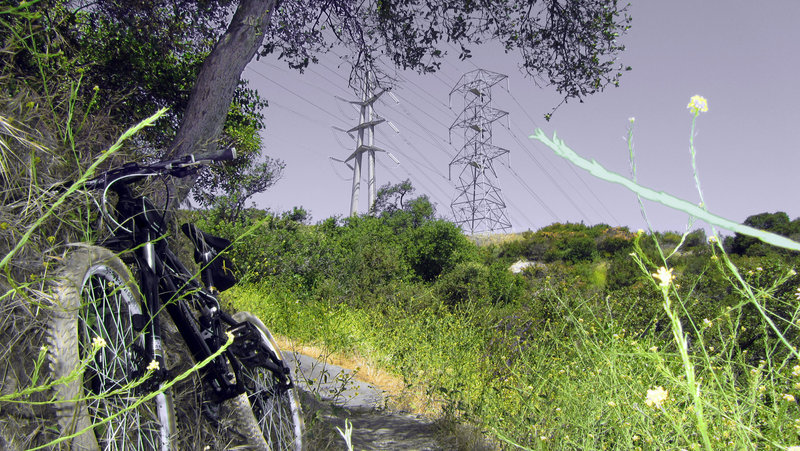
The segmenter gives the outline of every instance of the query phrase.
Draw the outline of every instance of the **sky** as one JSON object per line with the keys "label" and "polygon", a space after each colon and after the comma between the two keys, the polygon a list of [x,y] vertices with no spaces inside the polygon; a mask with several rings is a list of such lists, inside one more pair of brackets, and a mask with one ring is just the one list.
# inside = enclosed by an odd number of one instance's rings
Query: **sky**
{"label": "sky", "polygon": [[[691,116],[686,107],[692,94],[707,97],[710,110],[698,117],[695,140],[697,170],[708,211],[740,223],[757,213],[783,211],[792,219],[800,216],[796,193],[800,192],[800,144],[795,132],[800,128],[800,51],[800,3],[796,0],[751,1],[737,0],[682,0],[658,1],[638,0],[631,5],[632,27],[620,40],[627,47],[617,61],[633,69],[624,73],[619,86],[558,108],[548,123],[543,116],[561,101],[553,87],[538,86],[519,69],[521,57],[490,44],[476,48],[472,59],[447,58],[439,72],[422,76],[404,71],[400,83],[374,105],[376,113],[388,121],[376,127],[375,146],[389,151],[400,163],[379,152],[376,172],[377,186],[410,179],[418,194],[429,195],[439,216],[453,219],[449,205],[456,195],[456,172],[449,181],[447,168],[460,147],[458,131],[448,133],[464,102],[460,94],[449,95],[463,74],[479,68],[509,76],[492,88],[492,106],[509,114],[492,125],[493,143],[510,151],[493,162],[512,232],[535,230],[558,221],[648,229],[635,195],[623,187],[602,181],[575,167],[529,136],[539,127],[548,135],[556,133],[577,153],[623,175],[630,176],[629,151],[626,136],[630,118],[634,117],[634,146],[638,181],[645,186],[698,204],[699,198],[693,175],[689,147]],[[358,111],[342,99],[357,100],[358,93],[346,84],[350,69],[340,63],[341,49],[334,49],[301,74],[272,57],[251,62],[243,74],[270,104],[265,110],[264,153],[285,162],[284,176],[274,187],[254,198],[257,206],[279,212],[301,206],[312,213],[312,222],[349,214],[353,171],[339,161],[352,154],[356,144],[348,135],[333,128],[350,129],[358,123]],[[645,200],[644,206],[652,230],[682,232],[689,219],[686,214]],[[367,210],[365,158],[359,212]],[[691,228],[709,227],[698,220]]]}

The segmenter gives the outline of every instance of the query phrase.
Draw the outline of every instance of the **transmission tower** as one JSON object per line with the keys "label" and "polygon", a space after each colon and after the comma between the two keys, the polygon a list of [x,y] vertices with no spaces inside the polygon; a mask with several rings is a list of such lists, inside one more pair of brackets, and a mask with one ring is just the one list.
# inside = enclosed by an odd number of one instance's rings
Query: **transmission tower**
{"label": "transmission tower", "polygon": [[450,205],[457,224],[465,231],[471,234],[509,229],[511,225],[505,211],[506,206],[502,198],[492,160],[510,151],[492,144],[492,124],[499,119],[505,117],[508,113],[491,106],[491,88],[508,76],[481,69],[477,69],[462,76],[450,93],[450,97],[457,92],[463,94],[464,108],[450,128],[451,144],[454,129],[462,129],[463,145],[449,165],[449,174],[451,181],[454,167],[458,172],[458,179],[456,183],[457,194]]}
{"label": "transmission tower", "polygon": [[[356,215],[358,211],[360,189],[362,174],[362,166],[363,154],[367,152],[368,174],[368,199],[370,214],[376,199],[375,160],[375,152],[387,152],[394,161],[399,164],[398,160],[389,152],[374,146],[374,127],[386,120],[375,114],[373,105],[387,90],[383,89],[374,94],[375,81],[370,77],[369,71],[365,71],[362,81],[361,100],[355,101],[337,98],[357,106],[359,110],[359,124],[345,132],[352,136],[352,132],[357,132],[355,151],[344,160],[339,160],[349,165],[353,170],[350,211],[351,216]],[[353,160],[352,166],[348,163]]]}

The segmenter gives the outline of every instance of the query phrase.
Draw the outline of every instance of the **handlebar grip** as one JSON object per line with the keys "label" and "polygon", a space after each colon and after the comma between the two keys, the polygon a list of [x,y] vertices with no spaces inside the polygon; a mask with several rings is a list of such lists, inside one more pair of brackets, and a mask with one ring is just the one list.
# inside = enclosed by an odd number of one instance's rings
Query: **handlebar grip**
{"label": "handlebar grip", "polygon": [[212,157],[213,160],[218,161],[229,161],[233,160],[237,158],[237,153],[235,148],[231,147],[222,151],[219,155]]}

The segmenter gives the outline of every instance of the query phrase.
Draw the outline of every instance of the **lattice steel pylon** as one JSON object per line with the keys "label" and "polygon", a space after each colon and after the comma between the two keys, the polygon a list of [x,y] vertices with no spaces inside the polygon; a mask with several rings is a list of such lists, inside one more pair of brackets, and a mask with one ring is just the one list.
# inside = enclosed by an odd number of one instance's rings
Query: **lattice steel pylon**
{"label": "lattice steel pylon", "polygon": [[450,94],[450,98],[456,91],[464,95],[464,108],[450,128],[451,144],[454,129],[463,129],[463,146],[449,164],[449,176],[451,180],[454,167],[460,170],[456,184],[457,193],[451,204],[456,223],[466,232],[472,234],[511,229],[511,224],[505,212],[506,205],[502,198],[492,160],[510,151],[492,144],[492,123],[509,114],[491,106],[491,88],[508,76],[478,68],[462,76]]}

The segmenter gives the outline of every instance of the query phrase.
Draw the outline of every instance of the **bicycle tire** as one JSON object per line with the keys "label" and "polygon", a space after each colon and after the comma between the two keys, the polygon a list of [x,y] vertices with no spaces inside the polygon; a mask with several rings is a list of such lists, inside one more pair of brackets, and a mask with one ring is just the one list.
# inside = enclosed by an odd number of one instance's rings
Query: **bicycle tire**
{"label": "bicycle tire", "polygon": [[[114,391],[139,379],[149,362],[144,362],[144,334],[135,330],[134,323],[136,316],[142,313],[139,291],[126,265],[108,249],[89,245],[77,245],[66,258],[53,290],[54,307],[48,330],[49,360],[53,380],[68,376],[86,360],[88,365],[77,377],[55,387],[57,420],[62,436],[88,430],[72,439],[72,449],[135,450],[174,450],[175,413],[170,392],[162,392],[146,402],[135,405],[144,393],[141,388],[124,391]],[[91,359],[90,353],[98,337],[106,342]],[[118,415],[105,424],[97,424],[112,415]]]}
{"label": "bicycle tire", "polygon": [[[237,417],[246,418],[248,423],[254,419],[258,432],[252,435],[255,443],[261,444],[263,439],[270,450],[301,451],[304,426],[303,417],[296,386],[289,388],[279,387],[275,375],[266,368],[243,366],[241,373],[246,392],[233,400],[232,408],[239,410]],[[249,322],[258,329],[265,343],[279,358],[283,359],[281,352],[270,332],[260,319],[248,312],[238,312],[231,316],[238,322]],[[245,426],[252,429],[252,425]]]}

